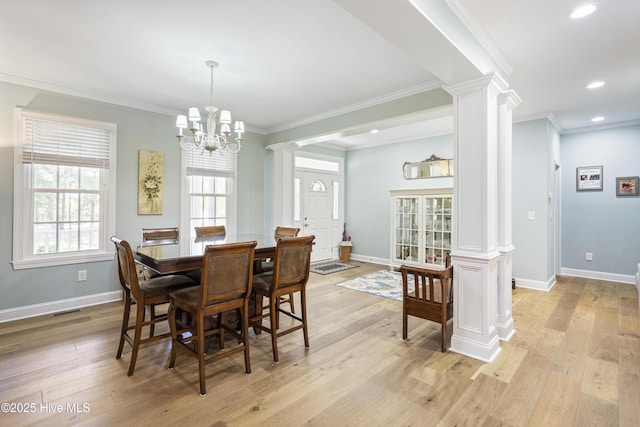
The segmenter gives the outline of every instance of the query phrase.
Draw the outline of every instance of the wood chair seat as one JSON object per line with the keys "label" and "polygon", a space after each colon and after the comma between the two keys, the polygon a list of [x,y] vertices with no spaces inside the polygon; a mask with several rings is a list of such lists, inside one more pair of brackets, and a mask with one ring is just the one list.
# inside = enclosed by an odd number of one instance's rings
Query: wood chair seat
{"label": "wood chair seat", "polygon": [[[449,266],[442,270],[432,270],[414,266],[402,265],[401,270],[403,285],[403,339],[407,339],[408,333],[408,316],[414,316],[441,324],[441,351],[446,352],[445,342],[447,331],[447,321],[453,317],[453,266]],[[409,292],[409,278],[413,278],[414,288],[413,292]]]}

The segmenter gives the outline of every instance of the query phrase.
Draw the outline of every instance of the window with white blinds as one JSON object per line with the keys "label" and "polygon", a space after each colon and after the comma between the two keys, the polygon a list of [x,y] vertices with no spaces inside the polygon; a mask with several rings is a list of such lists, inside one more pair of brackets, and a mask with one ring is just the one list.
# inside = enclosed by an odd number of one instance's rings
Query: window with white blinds
{"label": "window with white blinds", "polygon": [[14,208],[14,257],[13,264],[16,269],[85,262],[112,258],[112,251],[107,238],[115,232],[115,172],[116,126],[112,124],[27,110],[18,108],[16,112],[16,139],[14,152],[15,170]]}
{"label": "window with white blinds", "polygon": [[185,193],[187,197],[186,205],[187,209],[186,215],[187,219],[183,225],[189,229],[187,235],[194,235],[195,227],[217,225],[225,225],[228,234],[235,234],[235,212],[236,200],[235,189],[237,162],[237,154],[215,152],[211,154],[192,151],[184,153],[185,158],[186,184]]}

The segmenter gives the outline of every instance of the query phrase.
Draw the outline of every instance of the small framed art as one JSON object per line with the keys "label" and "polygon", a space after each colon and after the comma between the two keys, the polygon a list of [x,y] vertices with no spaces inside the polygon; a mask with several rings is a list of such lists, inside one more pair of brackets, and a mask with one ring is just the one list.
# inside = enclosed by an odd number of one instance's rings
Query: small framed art
{"label": "small framed art", "polygon": [[638,187],[639,183],[639,176],[633,177],[616,177],[616,196],[639,196],[639,191]]}
{"label": "small framed art", "polygon": [[576,191],[602,191],[603,187],[602,183],[603,181],[603,166],[589,166],[587,167],[578,167],[576,175]]}

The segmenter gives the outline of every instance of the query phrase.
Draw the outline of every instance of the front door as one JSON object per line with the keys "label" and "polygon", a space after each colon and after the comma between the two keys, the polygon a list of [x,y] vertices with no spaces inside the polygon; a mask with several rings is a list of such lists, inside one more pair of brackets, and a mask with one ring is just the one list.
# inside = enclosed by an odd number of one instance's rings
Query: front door
{"label": "front door", "polygon": [[331,179],[332,175],[317,173],[305,172],[303,175],[303,188],[302,227],[301,234],[308,235],[315,235],[315,242],[311,256],[311,262],[331,259],[331,229],[332,195]]}

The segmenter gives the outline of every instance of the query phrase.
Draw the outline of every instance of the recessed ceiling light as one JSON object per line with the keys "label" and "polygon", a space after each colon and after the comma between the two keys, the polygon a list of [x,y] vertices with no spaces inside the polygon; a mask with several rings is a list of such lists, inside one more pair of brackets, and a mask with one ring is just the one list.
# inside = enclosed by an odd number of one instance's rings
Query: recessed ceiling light
{"label": "recessed ceiling light", "polygon": [[591,119],[592,122],[600,122],[606,119],[602,116],[598,116]]}
{"label": "recessed ceiling light", "polygon": [[594,89],[599,88],[605,85],[605,82],[603,81],[595,81],[586,86],[588,90],[589,89]]}
{"label": "recessed ceiling light", "polygon": [[371,135],[372,134],[374,134],[378,133],[378,130],[377,129],[374,129],[370,130]]}
{"label": "recessed ceiling light", "polygon": [[582,18],[589,15],[595,11],[596,10],[596,6],[592,4],[588,4],[577,8],[570,14],[571,18],[576,19]]}

